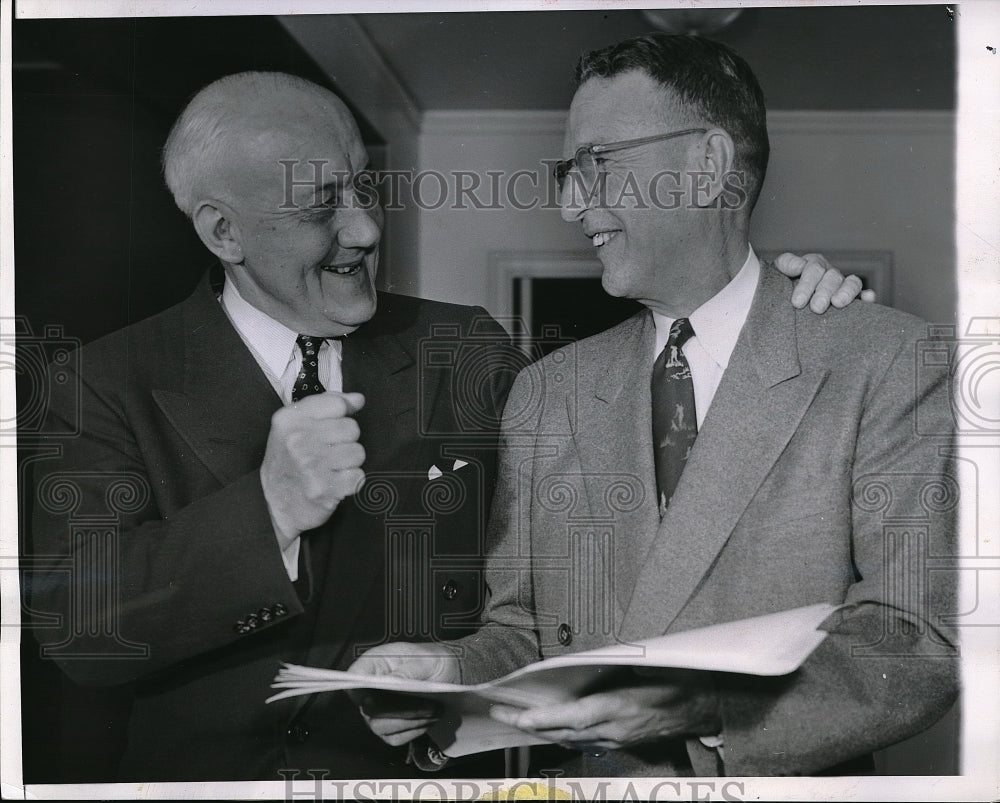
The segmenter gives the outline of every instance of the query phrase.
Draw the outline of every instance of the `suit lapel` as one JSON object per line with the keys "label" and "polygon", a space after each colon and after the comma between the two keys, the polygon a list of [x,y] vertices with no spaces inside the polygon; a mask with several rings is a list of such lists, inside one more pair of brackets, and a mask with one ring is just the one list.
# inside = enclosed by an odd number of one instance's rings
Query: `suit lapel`
{"label": "suit lapel", "polygon": [[259,465],[262,459],[271,416],[281,405],[280,399],[226,316],[214,294],[206,277],[183,307],[184,382],[181,389],[157,389],[151,393],[162,411],[195,453],[222,485],[228,484]]}
{"label": "suit lapel", "polygon": [[[356,417],[362,431],[362,441],[366,450],[366,470],[385,467],[389,451],[401,443],[401,437],[406,431],[406,422],[416,415],[417,401],[417,375],[415,359],[398,336],[392,331],[369,331],[363,326],[345,340],[343,354],[344,390],[361,392],[365,395],[366,404]],[[411,436],[416,430],[415,424],[407,430]]]}
{"label": "suit lapel", "polygon": [[824,380],[825,373],[800,369],[795,338],[795,312],[789,302],[786,282],[772,270],[764,266],[750,313],[668,510],[644,559],[618,636],[627,641],[664,633],[685,605],[727,541],[748,504],[789,441]]}
{"label": "suit lapel", "polygon": [[[437,392],[436,384],[420,386],[415,357],[407,347],[409,339],[372,321],[348,337],[343,350],[344,390],[364,393],[366,405],[357,415],[366,456],[364,467],[367,475],[378,474],[387,478],[403,494],[394,510],[409,509],[406,494],[419,484],[411,480],[424,458],[414,446],[419,428],[416,419],[419,393],[424,393],[423,404],[432,406]],[[340,659],[358,619],[372,603],[371,586],[386,577],[386,517],[362,512],[354,498],[343,501],[330,526],[315,535],[329,540],[326,578],[320,596],[314,635],[306,663],[316,666],[334,666]]]}
{"label": "suit lapel", "polygon": [[[153,390],[154,399],[171,423],[220,484],[228,484],[261,464],[273,414],[283,404],[223,311],[206,278],[182,307],[183,386]],[[345,340],[343,354],[344,391],[358,391],[366,396],[366,406],[357,416],[366,452],[365,471],[410,475],[424,457],[412,446],[417,432],[418,391],[422,393],[421,405],[429,417],[438,394],[437,373],[420,381],[408,331],[398,332],[389,309],[380,314]],[[307,537],[326,569],[317,604],[315,627],[307,660],[310,665],[329,666],[338,660],[375,580],[384,575],[384,519],[362,513],[352,499],[343,501],[329,524]],[[296,700],[296,712],[308,698],[303,697]]]}
{"label": "suit lapel", "polygon": [[[659,522],[654,491],[647,480],[654,475],[650,410],[650,376],[656,330],[649,312],[641,312],[611,332],[611,340],[601,354],[594,375],[593,392],[580,394],[576,440],[591,519],[611,521],[614,527],[614,552],[613,556],[615,597],[622,607],[628,602],[641,558],[654,538]],[[608,493],[611,484],[623,482],[643,501],[637,505],[626,504],[610,506],[617,497]]]}

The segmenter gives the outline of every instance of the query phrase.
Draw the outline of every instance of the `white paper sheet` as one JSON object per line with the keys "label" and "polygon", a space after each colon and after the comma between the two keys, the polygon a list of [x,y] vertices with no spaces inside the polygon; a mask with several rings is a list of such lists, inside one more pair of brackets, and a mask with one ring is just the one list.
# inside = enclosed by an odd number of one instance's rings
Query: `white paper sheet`
{"label": "white paper sheet", "polygon": [[541,743],[524,733],[489,718],[490,705],[501,703],[525,708],[573,700],[599,689],[613,688],[619,680],[627,682],[633,668],[673,668],[772,676],[784,675],[796,670],[827,635],[817,628],[838,606],[822,603],[786,611],[657,637],[632,644],[618,644],[594,650],[557,656],[522,668],[502,678],[475,686],[414,680],[393,676],[360,675],[342,671],[285,664],[271,686],[281,690],[266,702],[303,694],[354,689],[367,689],[400,692],[434,699],[444,707],[442,716],[429,735],[446,755],[455,756],[507,747]]}

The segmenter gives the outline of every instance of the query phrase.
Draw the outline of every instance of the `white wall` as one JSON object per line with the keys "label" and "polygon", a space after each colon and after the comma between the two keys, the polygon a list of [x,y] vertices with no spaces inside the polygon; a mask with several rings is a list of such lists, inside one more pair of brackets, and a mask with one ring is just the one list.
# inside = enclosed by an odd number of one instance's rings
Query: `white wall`
{"label": "white wall", "polygon": [[[494,314],[500,310],[492,278],[487,270],[491,250],[587,250],[588,244],[577,228],[563,223],[557,209],[516,210],[505,204],[503,209],[452,209],[450,204],[436,211],[421,211],[419,218],[420,295],[429,298],[484,305]],[[561,157],[564,114],[547,112],[497,112],[426,112],[420,140],[420,169],[447,172],[470,170],[482,173],[498,170],[511,177],[518,170],[544,171],[542,161]],[[530,197],[526,181],[523,185],[525,198]],[[488,199],[490,194],[483,188],[481,198]]]}
{"label": "white wall", "polygon": [[[764,191],[754,215],[753,243],[761,249],[891,250],[894,255],[894,294],[883,301],[937,322],[954,319],[954,241],[953,114],[944,112],[775,112],[768,117],[773,152]],[[489,268],[489,253],[496,250],[588,252],[589,246],[577,227],[564,223],[555,209],[456,209],[448,204],[437,210],[419,212],[418,229],[419,286],[408,290],[426,297],[465,303],[484,303],[494,313],[502,309]],[[550,112],[426,112],[420,139],[420,169],[447,173],[458,170],[487,171],[543,170],[541,161],[561,156],[564,115]],[[429,181],[424,186],[431,201],[437,196],[437,187]]]}
{"label": "white wall", "polygon": [[933,321],[953,321],[955,304],[954,171],[954,115],[947,112],[827,112],[787,113],[771,114],[772,159],[762,197],[753,217],[753,239],[760,247],[779,248],[891,250],[894,256],[893,297],[883,302]]}

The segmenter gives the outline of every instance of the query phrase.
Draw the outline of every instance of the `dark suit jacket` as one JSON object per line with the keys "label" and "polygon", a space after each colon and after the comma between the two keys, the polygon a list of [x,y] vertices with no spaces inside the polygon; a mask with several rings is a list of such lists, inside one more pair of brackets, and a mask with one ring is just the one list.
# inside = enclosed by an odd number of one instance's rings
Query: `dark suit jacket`
{"label": "dark suit jacket", "polygon": [[[50,431],[64,433],[79,416],[80,436],[58,439],[62,455],[35,462],[34,554],[49,556],[50,569],[34,575],[32,605],[36,611],[62,615],[62,625],[38,631],[45,650],[77,683],[99,685],[128,684],[135,693],[120,780],[180,780],[281,779],[278,769],[327,768],[330,777],[398,777],[412,774],[401,753],[373,737],[342,693],[263,704],[281,660],[345,669],[365,647],[391,640],[450,638],[469,632],[482,602],[479,562],[494,473],[496,430],[514,359],[503,330],[482,310],[380,293],[377,314],[344,341],[344,388],[365,393],[367,404],[357,417],[366,454],[367,484],[359,495],[344,501],[327,524],[304,535],[302,580],[293,587],[281,560],[258,476],[271,419],[281,402],[226,317],[206,279],[190,298],[173,308],[82,348],[79,373],[53,391],[50,408]],[[442,477],[428,480],[432,464],[443,470]],[[456,458],[469,464],[452,472]]]}
{"label": "dark suit jacket", "polygon": [[[686,742],[695,775],[771,775],[815,773],[913,735],[944,714],[956,696],[954,605],[953,539],[958,490],[946,457],[952,429],[946,367],[917,359],[926,325],[911,316],[862,302],[819,316],[790,307],[791,282],[765,267],[745,325],[663,520],[657,513],[651,431],[650,377],[655,329],[648,311],[547,357],[517,377],[505,413],[497,493],[493,507],[487,627],[465,640],[464,682],[480,682],[535,659],[823,602],[851,605],[825,625],[833,631],[799,671],[782,678],[717,677],[725,745],[721,760],[695,738]],[[676,745],[653,743],[587,760],[569,772],[600,775],[667,775],[686,771],[676,761]]]}

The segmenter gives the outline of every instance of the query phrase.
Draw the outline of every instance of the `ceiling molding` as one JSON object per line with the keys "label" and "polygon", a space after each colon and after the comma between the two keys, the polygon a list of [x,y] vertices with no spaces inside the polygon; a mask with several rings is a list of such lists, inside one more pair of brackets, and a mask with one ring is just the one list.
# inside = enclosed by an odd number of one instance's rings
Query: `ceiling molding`
{"label": "ceiling molding", "polygon": [[402,116],[414,133],[421,129],[422,111],[411,93],[387,61],[363,25],[353,15],[334,15],[330,16],[281,16],[275,17],[328,77],[377,129],[384,133],[394,127],[389,117]]}
{"label": "ceiling molding", "polygon": [[[951,110],[845,111],[841,110],[803,111],[776,110],[768,113],[768,128],[771,135],[794,134],[823,134],[932,133],[949,134],[955,130],[956,114]],[[423,114],[421,134],[435,136],[459,135],[464,136],[492,136],[508,134],[543,135],[563,135],[567,112],[551,110],[449,110],[445,111],[428,111]]]}

